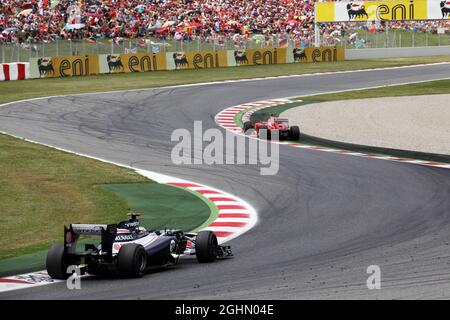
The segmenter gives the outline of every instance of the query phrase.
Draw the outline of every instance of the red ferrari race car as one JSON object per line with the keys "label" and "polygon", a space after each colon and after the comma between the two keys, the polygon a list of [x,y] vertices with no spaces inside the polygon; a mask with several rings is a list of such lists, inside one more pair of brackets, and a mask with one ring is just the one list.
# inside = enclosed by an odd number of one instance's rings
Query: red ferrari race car
{"label": "red ferrari race car", "polygon": [[258,138],[264,138],[264,132],[266,132],[266,138],[270,140],[272,138],[274,130],[278,132],[278,138],[281,140],[299,140],[300,136],[300,130],[298,126],[289,126],[289,120],[285,118],[280,118],[272,114],[267,121],[257,122],[253,124],[249,121],[245,122],[243,125],[244,133],[251,129],[255,129],[257,134]]}

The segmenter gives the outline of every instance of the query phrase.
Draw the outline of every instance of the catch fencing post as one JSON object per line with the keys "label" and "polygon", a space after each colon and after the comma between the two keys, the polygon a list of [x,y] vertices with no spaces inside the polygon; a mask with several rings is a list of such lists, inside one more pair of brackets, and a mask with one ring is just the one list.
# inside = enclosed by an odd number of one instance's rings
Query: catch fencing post
{"label": "catch fencing post", "polygon": [[367,45],[368,41],[368,32],[366,29],[364,32],[365,35],[364,40],[365,45]]}
{"label": "catch fencing post", "polygon": [[389,46],[389,21],[386,21],[385,25],[386,31],[385,47],[388,48]]}
{"label": "catch fencing post", "polygon": [[319,47],[320,38],[320,34],[319,27],[317,21],[317,1],[314,6],[314,32],[315,38],[314,45],[317,47]]}

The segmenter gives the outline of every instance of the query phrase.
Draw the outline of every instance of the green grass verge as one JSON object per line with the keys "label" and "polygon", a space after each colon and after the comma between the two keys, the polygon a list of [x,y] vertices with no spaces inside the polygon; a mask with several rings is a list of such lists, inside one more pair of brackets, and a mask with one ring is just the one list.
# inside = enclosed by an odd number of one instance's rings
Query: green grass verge
{"label": "green grass verge", "polygon": [[252,66],[193,70],[164,71],[140,73],[116,74],[106,74],[97,76],[45,79],[37,79],[25,81],[0,82],[0,103],[3,103],[25,99],[45,96],[120,90],[148,88],[182,84],[235,79],[300,74],[320,72],[342,71],[371,68],[392,67],[426,63],[445,62],[450,62],[450,56],[437,56],[433,57],[393,58],[370,60],[363,60],[347,61],[339,63],[296,64]]}
{"label": "green grass verge", "polygon": [[62,226],[75,222],[94,223],[113,223],[125,219],[124,214],[130,210],[140,211],[149,215],[143,220],[154,228],[178,228],[190,231],[197,228],[209,218],[211,211],[209,205],[192,193],[180,188],[157,184],[131,170],[30,143],[0,134],[0,167],[2,171],[0,178],[0,203],[2,204],[0,218],[0,269],[5,259],[30,254],[44,249],[61,240]]}
{"label": "green grass verge", "polygon": [[127,202],[112,193],[95,186],[99,184],[152,182],[146,178],[139,175],[134,171],[56,150],[3,135],[0,135],[0,166],[2,174],[0,176],[0,201],[1,205],[0,224],[0,259],[26,254],[45,248],[61,238],[62,226],[75,221],[92,222],[112,222],[122,217],[128,208]]}
{"label": "green grass verge", "polygon": [[[168,185],[156,184],[111,184],[99,186],[115,193],[122,198],[126,199],[130,206],[130,211],[143,213],[145,215],[140,219],[142,225],[148,229],[157,230],[165,228],[180,229],[186,231],[192,231],[198,227],[210,217],[210,209],[207,203],[201,198],[194,193],[188,192],[184,188],[180,188]],[[122,216],[122,221],[126,218]]]}
{"label": "green grass verge", "polygon": [[[329,101],[385,97],[402,96],[429,95],[434,94],[446,94],[450,93],[450,80],[437,80],[428,82],[371,89],[356,90],[352,91],[312,96],[306,96],[293,98],[293,100],[300,100],[303,102],[295,102],[272,107],[257,111],[251,117],[252,122],[266,121],[271,113],[279,115],[289,109],[312,103],[317,103]],[[303,134],[299,142],[300,143],[359,152],[380,154],[431,161],[450,163],[450,155],[433,154],[411,151],[352,144],[328,140],[310,136]],[[235,120],[239,121],[241,119],[237,118]]]}
{"label": "green grass verge", "polygon": [[[210,220],[214,218],[217,213],[217,209],[208,201],[194,192],[178,187],[163,184],[151,183],[131,183],[129,184],[110,184],[102,185],[93,188],[104,190],[106,194],[110,195],[113,200],[120,200],[125,202],[126,207],[117,207],[117,211],[112,211],[110,216],[99,222],[104,223],[106,221],[114,223],[127,219],[125,215],[127,211],[144,213],[140,224],[149,229],[158,230],[166,228],[181,229],[187,231],[192,231],[200,229],[204,226],[209,224]],[[15,274],[28,272],[45,268],[45,259],[48,247],[44,250],[40,250],[35,252],[1,260],[0,261],[0,277]],[[58,231],[54,242],[62,242],[62,224],[54,227]],[[92,243],[99,240],[94,238],[88,242]],[[80,247],[87,241],[80,241]],[[87,221],[71,221],[67,222],[85,222]]]}

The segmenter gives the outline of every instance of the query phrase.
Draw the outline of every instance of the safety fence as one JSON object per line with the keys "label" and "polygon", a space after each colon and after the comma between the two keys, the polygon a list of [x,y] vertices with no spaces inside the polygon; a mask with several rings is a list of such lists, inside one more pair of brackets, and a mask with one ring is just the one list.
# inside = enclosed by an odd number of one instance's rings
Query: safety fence
{"label": "safety fence", "polygon": [[[63,40],[57,39],[45,42],[0,43],[0,63],[8,63],[22,61],[28,61],[32,58],[42,58],[52,56],[76,56],[110,54],[143,53],[161,53],[185,51],[195,51],[199,52],[210,51],[260,49],[286,47],[309,47],[314,45],[314,32],[305,30],[304,34],[294,37],[254,35],[249,39],[245,39],[240,36],[228,38],[222,37],[207,39],[196,38],[184,40],[149,38],[145,39],[122,39],[118,40],[104,39],[81,39]],[[450,21],[430,21],[426,23],[412,22],[368,22],[355,21],[344,23],[320,23],[319,28],[319,46],[342,46],[349,49],[378,48],[419,47],[434,46],[445,46],[450,45]]]}
{"label": "safety fence", "polygon": [[346,24],[346,29],[338,28],[333,29],[325,26],[333,24],[325,24],[320,28],[319,37],[322,46],[331,46],[338,45],[348,49],[385,48],[402,48],[431,47],[446,46],[450,45],[450,32],[448,27],[442,27],[440,22],[435,21],[425,25],[420,25],[416,23],[403,23],[401,26],[391,22],[377,23],[355,22]]}
{"label": "safety fence", "polygon": [[313,35],[296,38],[290,37],[255,35],[248,39],[244,39],[241,35],[234,37],[218,37],[206,39],[196,38],[191,38],[184,40],[151,38],[113,39],[82,39],[62,40],[57,38],[50,41],[38,42],[24,41],[20,43],[0,43],[0,63],[5,63],[21,61],[28,61],[32,58],[41,58],[49,56],[76,56],[110,54],[139,53],[151,53],[189,51],[195,51],[199,52],[208,51],[231,50],[259,49],[285,47],[294,47],[298,46],[307,47],[313,45]]}

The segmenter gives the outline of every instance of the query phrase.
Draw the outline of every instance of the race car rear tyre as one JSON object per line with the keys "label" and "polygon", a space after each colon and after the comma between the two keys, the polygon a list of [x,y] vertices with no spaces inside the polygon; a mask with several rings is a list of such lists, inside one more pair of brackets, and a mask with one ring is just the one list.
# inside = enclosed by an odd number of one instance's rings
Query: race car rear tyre
{"label": "race car rear tyre", "polygon": [[213,262],[216,260],[218,253],[218,243],[216,235],[211,231],[202,231],[197,234],[196,238],[195,243],[196,256],[199,263],[206,263]]}
{"label": "race car rear tyre", "polygon": [[46,268],[49,276],[54,279],[64,280],[68,278],[67,267],[64,250],[64,244],[56,244],[48,251],[46,259]]}
{"label": "race car rear tyre", "polygon": [[120,275],[126,277],[142,277],[146,271],[147,263],[147,254],[143,246],[139,244],[131,243],[132,244],[127,244],[121,247],[117,257],[117,264],[118,270]]}
{"label": "race car rear tyre", "polygon": [[299,140],[300,138],[300,130],[298,126],[293,126],[290,128],[291,132],[290,136],[291,140]]}
{"label": "race car rear tyre", "polygon": [[252,123],[249,121],[245,122],[244,121],[243,127],[244,133],[253,128]]}
{"label": "race car rear tyre", "polygon": [[259,127],[258,138],[264,139],[265,138],[261,136],[262,131],[264,131],[265,130],[267,134],[266,135],[266,139],[269,140],[271,139],[271,131],[266,127],[268,126],[263,125]]}

